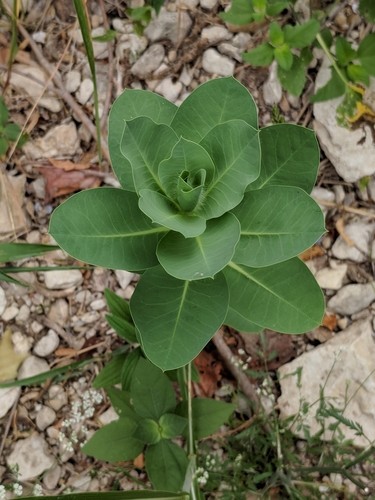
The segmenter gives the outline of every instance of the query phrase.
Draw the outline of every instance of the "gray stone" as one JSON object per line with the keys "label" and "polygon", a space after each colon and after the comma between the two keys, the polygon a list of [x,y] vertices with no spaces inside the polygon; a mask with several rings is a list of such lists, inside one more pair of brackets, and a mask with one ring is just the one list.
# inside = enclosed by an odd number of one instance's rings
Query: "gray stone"
{"label": "gray stone", "polygon": [[33,143],[30,141],[23,146],[23,150],[28,157],[32,159],[37,159],[53,157],[62,157],[73,156],[77,153],[79,146],[79,139],[76,126],[73,122],[69,122],[69,123],[58,125],[49,129],[45,136],[36,139]]}
{"label": "gray stone", "polygon": [[182,83],[178,81],[174,83],[171,78],[166,78],[159,83],[156,87],[155,92],[160,94],[171,102],[175,102],[178,98],[183,88]]}
{"label": "gray stone", "polygon": [[47,490],[55,490],[61,476],[62,470],[62,469],[59,465],[55,465],[55,466],[48,470],[43,476],[43,484]]}
{"label": "gray stone", "polygon": [[[331,161],[339,175],[347,182],[354,182],[365,176],[371,175],[375,173],[375,145],[369,124],[355,129],[350,129],[337,125],[336,112],[338,106],[342,101],[344,97],[340,97],[327,101],[314,103],[313,110],[315,118],[314,125],[320,144],[326,155]],[[331,69],[329,66],[330,62],[325,61],[318,73],[316,80],[316,90],[323,86],[331,77]],[[371,88],[375,87],[375,79],[372,79]]]}
{"label": "gray stone", "polygon": [[230,57],[235,60],[239,62],[242,62],[242,50],[237,47],[236,47],[230,43],[226,42],[225,42],[218,44],[218,49],[220,53]]}
{"label": "gray stone", "polygon": [[241,32],[235,35],[232,41],[233,45],[243,51],[247,49],[251,40],[251,36],[249,33]]}
{"label": "gray stone", "polygon": [[342,287],[344,279],[346,275],[348,267],[346,264],[339,264],[335,261],[330,261],[331,268],[324,268],[320,270],[316,273],[315,277],[320,287],[325,289],[338,290]]}
{"label": "gray stone", "polygon": [[180,43],[187,37],[193,22],[187,12],[179,11],[181,12],[169,12],[163,7],[162,7],[159,14],[147,27],[144,33],[151,42],[155,42],[160,40],[167,39],[176,44]]}
{"label": "gray stone", "polygon": [[367,261],[370,257],[371,253],[371,245],[374,238],[375,228],[375,224],[366,223],[361,221],[355,221],[346,225],[344,229],[346,236],[353,242],[353,246],[340,235],[332,246],[332,252],[333,256],[341,260],[348,259],[359,263]]}
{"label": "gray stone", "polygon": [[3,418],[12,407],[16,401],[19,396],[21,389],[18,387],[14,387],[12,388],[8,388],[0,389],[0,418]]}
{"label": "gray stone", "polygon": [[75,70],[70,70],[65,76],[65,86],[66,90],[70,93],[73,93],[77,91],[80,85],[81,81],[81,74],[79,71]]}
{"label": "gray stone", "polygon": [[52,467],[55,463],[55,461],[49,452],[47,444],[41,435],[37,433],[33,433],[30,437],[17,441],[12,452],[6,459],[7,463],[9,467],[17,467],[18,475],[17,477],[19,481],[27,481],[35,478]]}
{"label": "gray stone", "polygon": [[98,417],[99,422],[104,426],[114,421],[118,420],[119,416],[116,412],[112,406],[109,407],[109,408]]}
{"label": "gray stone", "polygon": [[53,423],[56,419],[56,415],[55,411],[51,408],[47,406],[42,406],[42,407],[38,412],[36,418],[36,424],[39,430],[43,431],[48,427],[53,424]]}
{"label": "gray stone", "polygon": [[55,351],[59,345],[59,338],[57,334],[54,330],[50,329],[47,334],[40,339],[35,345],[33,350],[36,355],[42,357],[47,357]]}
{"label": "gray stone", "polygon": [[49,388],[48,393],[49,398],[48,403],[48,405],[56,411],[60,410],[60,409],[68,403],[68,398],[66,393],[63,387],[57,384],[54,384]]}
{"label": "gray stone", "polygon": [[232,60],[227,57],[222,55],[215,49],[209,48],[203,53],[202,62],[202,66],[205,71],[210,74],[214,74],[222,76],[229,76],[233,75],[235,64]]}
{"label": "gray stone", "polygon": [[151,73],[158,69],[163,60],[165,53],[164,47],[160,44],[154,44],[147,49],[138,60],[131,68],[131,73],[141,79],[145,79]]}
{"label": "gray stone", "polygon": [[14,319],[17,315],[19,311],[18,307],[15,305],[11,305],[4,310],[1,317],[3,321],[7,323],[8,322]]}
{"label": "gray stone", "polygon": [[201,38],[208,40],[209,43],[216,44],[220,42],[226,41],[232,39],[232,34],[223,26],[218,25],[215,25],[204,28],[201,33]]}
{"label": "gray stone", "polygon": [[33,339],[19,331],[15,331],[12,336],[12,341],[16,352],[22,354],[28,354],[32,345],[33,341]]}
{"label": "gray stone", "polygon": [[49,289],[53,290],[58,289],[65,289],[78,286],[82,281],[82,273],[78,270],[63,270],[59,271],[57,270],[55,271],[49,271],[44,273],[45,281],[45,286]]}
{"label": "gray stone", "polygon": [[263,97],[266,104],[271,106],[272,105],[277,104],[281,101],[282,95],[282,88],[279,80],[277,74],[277,65],[275,60],[271,65],[269,69],[269,75],[266,81],[263,86]]}
{"label": "gray stone", "polygon": [[365,284],[352,284],[345,286],[333,297],[328,301],[327,307],[332,311],[344,315],[350,315],[358,312],[368,307],[375,299],[375,282],[371,283]]}
{"label": "gray stone", "polygon": [[130,283],[134,280],[135,276],[135,274],[127,271],[121,270],[115,270],[115,274],[118,281],[122,289],[126,289]]}
{"label": "gray stone", "polygon": [[5,293],[3,288],[0,285],[0,317],[4,312],[5,310],[7,305],[7,301]]}
{"label": "gray stone", "polygon": [[48,79],[48,78],[45,72],[38,67],[32,65],[20,64],[13,64],[9,82],[11,86],[15,88],[20,92],[27,94],[35,103],[37,102],[39,106],[43,107],[53,112],[59,112],[63,108],[63,104],[62,100],[55,97],[50,91],[44,89]]}
{"label": "gray stone", "polygon": [[[354,323],[346,330],[338,334],[332,339],[288,363],[280,368],[278,372],[281,388],[281,396],[278,400],[281,418],[286,418],[299,413],[301,401],[310,404],[310,409],[307,415],[301,417],[304,424],[309,426],[312,435],[321,429],[316,417],[321,388],[324,387],[324,398],[342,410],[345,406],[344,417],[359,423],[363,428],[365,434],[370,441],[375,440],[375,374],[374,370],[375,346],[371,322],[367,320]],[[354,431],[340,424],[340,431],[344,433],[345,438],[354,440],[355,445],[362,447],[368,447],[368,441],[361,436],[357,436]],[[329,429],[329,424],[334,420],[325,418],[325,432],[321,438],[329,441],[332,437],[332,433]],[[297,373],[301,369],[301,388],[297,382]],[[295,433],[302,436],[302,432],[293,428]]]}
{"label": "gray stone", "polygon": [[69,316],[69,307],[67,301],[61,298],[55,301],[52,305],[48,313],[48,318],[52,321],[56,323],[61,326],[64,326]]}
{"label": "gray stone", "polygon": [[29,307],[25,304],[23,304],[20,308],[18,313],[15,319],[17,323],[22,325],[26,324],[30,316],[30,311]]}
{"label": "gray stone", "polygon": [[80,104],[84,105],[88,102],[92,95],[94,90],[94,87],[93,82],[91,78],[85,78],[81,83],[78,91],[76,95],[77,99]]}
{"label": "gray stone", "polygon": [[19,370],[18,375],[18,379],[22,379],[34,376],[44,372],[49,372],[49,366],[47,362],[43,359],[41,359],[32,355],[25,359],[25,360],[22,364]]}
{"label": "gray stone", "polygon": [[[100,42],[93,40],[92,44],[93,46],[94,58],[98,60],[102,59],[106,59],[108,56],[108,44],[105,42]],[[100,26],[94,29],[93,29],[91,33],[92,37],[102,36],[106,33],[106,29],[102,26]]]}
{"label": "gray stone", "polygon": [[200,4],[203,9],[209,10],[213,10],[216,6],[218,4],[218,0],[200,0]]}

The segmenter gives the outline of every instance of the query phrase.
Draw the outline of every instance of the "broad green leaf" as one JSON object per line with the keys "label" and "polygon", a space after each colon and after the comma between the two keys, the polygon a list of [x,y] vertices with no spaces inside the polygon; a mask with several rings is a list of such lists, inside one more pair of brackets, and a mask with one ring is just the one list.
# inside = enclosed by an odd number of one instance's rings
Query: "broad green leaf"
{"label": "broad green leaf", "polygon": [[269,30],[269,40],[273,47],[279,47],[283,45],[284,43],[284,34],[282,29],[280,25],[276,22],[272,22],[270,25]]}
{"label": "broad green leaf", "polygon": [[123,188],[131,191],[135,191],[134,183],[130,163],[121,153],[121,142],[126,122],[141,116],[148,117],[158,124],[163,124],[170,125],[177,108],[175,105],[157,94],[143,90],[126,89],[116,100],[112,106],[109,116],[108,129],[108,143],[112,167]]}
{"label": "broad green leaf", "polygon": [[360,14],[364,17],[370,22],[375,23],[375,4],[374,0],[360,0],[359,6]]}
{"label": "broad green leaf", "polygon": [[169,232],[159,243],[157,250],[157,255],[160,263],[169,274],[181,280],[195,280],[209,277],[213,278],[216,273],[223,269],[233,256],[237,244],[240,236],[240,226],[237,219],[232,214],[228,213],[219,218],[208,221],[206,229],[201,235],[194,238],[184,238],[181,234],[174,232]]}
{"label": "broad green leaf", "polygon": [[242,54],[242,57],[245,62],[253,66],[269,66],[272,62],[274,58],[274,48],[268,43],[264,43],[259,45],[250,51]]}
{"label": "broad green leaf", "polygon": [[358,48],[357,55],[360,62],[365,69],[369,75],[375,76],[375,33],[373,33],[368,35],[363,39]]}
{"label": "broad green leaf", "polygon": [[162,187],[158,178],[158,168],[160,163],[171,155],[173,148],[179,139],[174,132],[169,126],[162,124],[157,124],[148,117],[140,117],[127,122],[121,140],[121,151],[130,163],[132,171],[135,188],[137,192],[143,189],[152,189],[162,191]]}
{"label": "broad green leaf", "polygon": [[173,442],[167,440],[163,440],[158,443],[147,447],[145,454],[145,464],[148,477],[155,488],[164,489],[172,491],[180,491],[183,485],[188,465],[188,458],[185,451]]}
{"label": "broad green leaf", "polygon": [[176,405],[176,397],[171,382],[166,374],[165,374],[156,366],[146,359],[140,358],[134,371],[131,383],[131,391],[133,405],[136,412],[140,417],[158,420],[164,414],[174,410]]}
{"label": "broad green leaf", "polygon": [[203,84],[193,91],[185,101],[180,106],[171,124],[171,126],[178,135],[190,140],[198,143],[215,127],[230,120],[242,120],[253,127],[257,128],[257,108],[251,95],[245,87],[232,77],[211,80]]}
{"label": "broad green leaf", "polygon": [[181,416],[176,414],[167,413],[163,415],[159,420],[159,424],[161,428],[161,437],[167,439],[171,439],[176,437],[182,435],[186,427],[188,422],[187,418]]}
{"label": "broad green leaf", "polygon": [[[192,398],[193,430],[194,439],[199,440],[212,434],[218,430],[220,426],[227,422],[228,419],[236,408],[234,404],[227,403],[207,398]],[[187,402],[183,402],[178,405],[176,412],[179,414],[186,417],[188,413]]]}
{"label": "broad green leaf", "polygon": [[293,64],[293,55],[288,45],[284,44],[279,47],[275,48],[274,53],[275,58],[279,66],[284,70],[289,71],[291,68]]}
{"label": "broad green leaf", "polygon": [[106,392],[110,400],[112,405],[117,413],[121,417],[127,417],[131,419],[136,421],[138,418],[132,406],[131,401],[131,397],[130,392],[126,392],[119,389],[115,387],[106,387]]}
{"label": "broad green leaf", "polygon": [[331,68],[331,77],[329,81],[322,87],[318,89],[314,95],[310,97],[310,101],[314,103],[315,102],[319,102],[333,99],[340,96],[344,94],[346,89],[346,85],[335,70]]}
{"label": "broad green leaf", "polygon": [[264,328],[250,321],[235,310],[229,306],[228,310],[227,315],[223,323],[229,325],[234,325],[237,330],[241,332],[250,332],[252,333],[261,332]]}
{"label": "broad green leaf", "polygon": [[273,185],[283,185],[299,187],[309,193],[313,189],[315,182],[320,159],[320,152],[317,140],[313,131],[293,124],[278,124],[261,129],[260,134],[260,139],[262,155],[261,162],[262,163],[260,177],[248,187],[253,190]]}
{"label": "broad green leaf", "polygon": [[266,8],[267,15],[272,17],[276,16],[284,10],[284,9],[288,8],[290,3],[289,0],[268,0]]}
{"label": "broad green leaf", "polygon": [[134,373],[140,359],[143,358],[142,352],[140,348],[136,348],[127,355],[122,367],[121,372],[121,383],[123,391],[130,391]]}
{"label": "broad green leaf", "polygon": [[0,243],[0,262],[3,263],[17,260],[41,255],[47,252],[53,251],[59,249],[59,247],[54,245],[33,244],[23,243]]}
{"label": "broad green leaf", "polygon": [[338,61],[339,65],[345,66],[356,58],[356,51],[352,47],[350,43],[346,38],[341,36],[337,37],[335,42],[336,50],[335,54]]}
{"label": "broad green leaf", "polygon": [[[230,307],[242,317],[263,327],[284,333],[304,333],[320,325],[324,311],[324,297],[313,276],[303,262],[296,257],[288,261],[262,268],[252,268],[242,265],[231,263],[224,270],[230,293]],[[229,325],[236,328],[235,324]]]}
{"label": "broad green leaf", "polygon": [[210,155],[216,167],[214,177],[205,191],[201,209],[198,213],[202,213],[206,218],[219,217],[239,204],[242,199],[247,186],[259,177],[261,158],[259,136],[259,131],[250,126],[241,120],[232,120],[213,128],[200,143]]}
{"label": "broad green leaf", "polygon": [[152,221],[165,227],[181,233],[187,238],[194,237],[203,233],[206,226],[206,222],[204,218],[191,214],[185,214],[180,212],[178,207],[167,197],[155,191],[147,189],[140,190],[139,206],[140,210],[149,217]]}
{"label": "broad green leaf", "polygon": [[161,439],[161,431],[159,425],[155,420],[151,419],[143,419],[138,422],[138,426],[136,432],[136,436],[142,441],[149,445],[157,444]]}
{"label": "broad green leaf", "polygon": [[0,157],[6,154],[7,150],[8,150],[9,144],[8,140],[3,137],[0,134]]}
{"label": "broad green leaf", "polygon": [[[66,494],[49,496],[43,495],[42,500],[147,500],[151,499],[158,500],[189,500],[189,494],[185,493],[175,493],[158,491],[141,490],[137,491],[116,491],[81,493]],[[22,500],[34,500],[39,497],[31,496],[33,497],[22,497]]]}
{"label": "broad green leaf", "polygon": [[141,270],[154,266],[157,262],[155,252],[160,235],[166,232],[165,228],[153,225],[149,219],[138,209],[138,198],[135,193],[130,193],[121,189],[107,188],[100,188],[84,191],[72,196],[55,210],[52,216],[50,226],[50,232],[61,248],[74,257],[85,262],[114,269]]}
{"label": "broad green leaf", "polygon": [[323,214],[319,206],[306,192],[299,188],[286,186],[269,186],[260,190],[248,192],[239,206],[235,208],[233,212],[240,222],[241,226],[241,237],[236,249],[233,261],[240,264],[244,264],[251,267],[263,267],[287,260],[299,254],[311,246],[321,237],[325,230]]}
{"label": "broad green leaf", "polygon": [[224,276],[221,272],[212,279],[192,281],[184,281],[176,279],[167,274],[162,267],[146,270],[142,276],[131,299],[130,304],[132,315],[141,337],[145,354],[152,362],[164,370],[169,370],[183,366],[195,358],[211,338],[222,323],[226,315],[229,298]]}
{"label": "broad green leaf", "polygon": [[222,19],[227,23],[238,25],[245,25],[251,23],[254,19],[254,10],[249,0],[233,0],[231,4],[231,8],[226,12],[221,12],[218,16]]}
{"label": "broad green leaf", "polygon": [[215,167],[211,158],[205,149],[200,145],[183,138],[180,139],[173,149],[171,156],[160,163],[158,171],[158,176],[163,189],[170,198],[176,201],[178,189],[178,178],[181,173],[186,172],[193,176],[197,175],[202,169],[206,172],[205,179],[205,184],[211,181]]}
{"label": "broad green leaf", "polygon": [[351,81],[356,82],[361,82],[368,86],[370,83],[370,76],[367,71],[364,67],[358,64],[349,64],[346,69],[348,77],[349,77]]}
{"label": "broad green leaf", "polygon": [[303,48],[310,45],[314,40],[316,36],[320,30],[320,26],[319,22],[315,19],[310,19],[302,24],[294,26],[287,24],[284,29],[285,41],[290,47],[297,48]]}
{"label": "broad green leaf", "polygon": [[134,325],[119,317],[111,314],[107,314],[106,319],[109,324],[116,332],[120,337],[126,340],[131,343],[135,343],[138,342],[135,331]]}
{"label": "broad green leaf", "polygon": [[110,362],[109,361],[95,378],[93,384],[93,388],[104,388],[113,386],[121,382],[121,373],[123,365],[128,355],[124,354],[114,355]]}
{"label": "broad green leaf", "polygon": [[115,462],[131,460],[135,458],[142,452],[145,443],[136,437],[137,421],[131,419],[127,417],[121,417],[119,420],[112,422],[98,430],[81,449],[84,453],[97,459],[109,462]]}
{"label": "broad green leaf", "polygon": [[301,95],[305,84],[306,78],[306,67],[303,60],[297,56],[293,56],[293,63],[290,69],[288,70],[283,69],[279,64],[278,69],[278,77],[284,89],[288,91],[291,94],[297,96]]}

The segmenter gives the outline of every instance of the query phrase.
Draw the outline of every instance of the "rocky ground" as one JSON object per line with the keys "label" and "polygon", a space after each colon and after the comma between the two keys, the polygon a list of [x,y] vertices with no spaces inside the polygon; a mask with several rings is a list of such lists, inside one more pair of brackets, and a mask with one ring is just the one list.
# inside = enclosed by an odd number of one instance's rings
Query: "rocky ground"
{"label": "rocky ground", "polygon": [[[234,75],[251,91],[259,107],[261,126],[270,124],[275,104],[287,121],[315,128],[323,150],[319,175],[313,194],[326,214],[327,233],[308,254],[303,256],[327,296],[327,313],[322,326],[304,336],[284,336],[266,331],[265,353],[273,354],[268,366],[281,377],[274,391],[282,417],[298,413],[301,400],[313,402],[318,398],[320,385],[338,406],[348,403],[345,416],[360,423],[369,441],[375,440],[375,289],[373,256],[375,251],[375,148],[373,140],[374,124],[361,122],[352,132],[336,125],[334,101],[309,105],[315,77],[319,87],[327,77],[321,54],[316,52],[305,93],[300,99],[283,93],[272,68],[253,68],[242,63],[241,53],[255,45],[265,35],[264,26],[239,32],[224,25],[217,16],[227,5],[219,0],[180,0],[168,3],[139,37],[124,13],[123,2],[89,2],[93,36],[102,35],[109,27],[118,32],[114,41],[94,44],[102,121],[104,130],[111,102],[125,87],[150,89],[178,104],[200,83],[216,77]],[[30,273],[18,276],[29,283],[28,289],[11,283],[0,285],[0,322],[2,333],[0,348],[0,375],[10,354],[24,360],[17,375],[23,379],[90,355],[98,358],[68,378],[59,378],[28,388],[0,389],[0,485],[19,481],[27,493],[37,484],[46,493],[133,488],[146,480],[141,468],[135,468],[125,475],[112,466],[95,462],[79,453],[79,446],[98,427],[116,417],[103,394],[91,389],[91,382],[118,341],[105,319],[106,307],[104,292],[106,286],[128,300],[138,277],[126,272],[99,269]],[[10,35],[7,19],[3,15],[0,31],[0,73],[11,118],[25,128],[31,137],[21,151],[12,152],[0,169],[0,240],[24,240],[31,243],[51,243],[47,227],[51,211],[71,192],[99,185],[119,185],[110,170],[105,140],[103,140],[104,162],[98,167],[93,112],[93,86],[81,36],[70,1],[30,1],[24,2],[17,57],[9,75],[6,66]],[[357,41],[366,28],[355,13],[355,1],[341,2],[328,21],[331,29]],[[252,369],[263,367],[259,354],[259,338],[226,331],[225,340],[235,356]],[[219,397],[223,384],[237,384],[212,345],[202,366],[210,366],[214,384],[207,392]],[[41,259],[29,260],[22,265],[52,265],[73,263],[59,250]],[[361,448],[369,443],[349,430],[347,435]],[[298,390],[294,377],[285,377],[302,367],[301,386]],[[310,427],[316,429],[314,415],[307,416]],[[202,385],[197,391],[206,392]]]}

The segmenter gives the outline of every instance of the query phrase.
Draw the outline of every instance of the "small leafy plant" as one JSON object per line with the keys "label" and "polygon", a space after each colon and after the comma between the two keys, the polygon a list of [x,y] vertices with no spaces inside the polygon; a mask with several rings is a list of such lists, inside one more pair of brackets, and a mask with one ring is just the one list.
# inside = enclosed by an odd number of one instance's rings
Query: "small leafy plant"
{"label": "small leafy plant", "polygon": [[220,14],[220,16],[225,22],[237,25],[245,25],[254,22],[263,22],[269,17],[274,17],[280,14],[284,9],[288,8],[291,2],[288,0],[234,0],[232,3],[231,8],[226,12]]}
{"label": "small leafy plant", "polygon": [[121,184],[122,189],[100,188],[78,193],[57,208],[51,219],[50,232],[61,247],[76,258],[97,265],[138,272],[142,275],[130,302],[130,311],[136,327],[137,338],[147,358],[164,371],[185,366],[199,353],[223,322],[245,332],[268,328],[287,333],[304,332],[320,324],[324,308],[323,295],[315,280],[298,256],[324,233],[324,220],[320,208],[308,194],[314,185],[319,161],[319,150],[313,131],[285,123],[258,130],[256,106],[249,92],[232,77],[209,81],[194,91],[179,108],[157,95],[146,91],[127,90],[114,102],[109,121],[109,144],[113,166]]}
{"label": "small leafy plant", "polygon": [[26,141],[28,137],[24,134],[21,134],[21,130],[19,126],[15,123],[9,121],[9,113],[6,105],[3,98],[0,96],[0,157],[3,157],[6,153],[11,143],[17,141],[17,147],[21,147]]}

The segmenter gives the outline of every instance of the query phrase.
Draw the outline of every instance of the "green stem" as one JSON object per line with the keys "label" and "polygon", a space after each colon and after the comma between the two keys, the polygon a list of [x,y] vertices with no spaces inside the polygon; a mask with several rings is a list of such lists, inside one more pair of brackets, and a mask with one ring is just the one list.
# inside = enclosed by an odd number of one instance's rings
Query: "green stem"
{"label": "green stem", "polygon": [[349,81],[339,67],[337,63],[335,58],[329,49],[320,33],[318,33],[316,37],[317,40],[326,55],[330,61],[333,67],[342,81],[347,86],[349,85]]}
{"label": "green stem", "polygon": [[192,479],[191,482],[190,492],[192,500],[197,500],[198,496],[196,490],[196,482],[195,478],[196,462],[194,440],[193,422],[192,401],[192,373],[191,362],[187,366],[187,392],[188,396],[187,400],[188,406],[188,453],[190,461]]}

